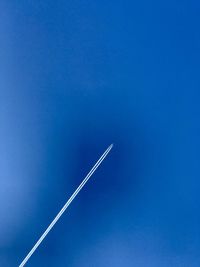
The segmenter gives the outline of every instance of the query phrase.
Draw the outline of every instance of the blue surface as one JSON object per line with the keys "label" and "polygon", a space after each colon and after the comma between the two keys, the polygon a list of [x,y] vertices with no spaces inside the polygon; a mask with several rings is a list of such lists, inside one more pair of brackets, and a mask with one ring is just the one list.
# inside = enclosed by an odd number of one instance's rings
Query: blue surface
{"label": "blue surface", "polygon": [[199,32],[200,18],[199,14],[200,6],[199,1],[23,1],[4,1],[0,5],[0,74],[0,118],[1,122],[0,133],[0,267],[18,266],[22,260],[79,183],[108,145],[114,143],[113,150],[94,176],[32,257],[26,266],[49,267],[100,267],[104,266],[125,267],[189,267],[200,267],[200,190],[200,126],[199,122],[200,114],[200,36]]}

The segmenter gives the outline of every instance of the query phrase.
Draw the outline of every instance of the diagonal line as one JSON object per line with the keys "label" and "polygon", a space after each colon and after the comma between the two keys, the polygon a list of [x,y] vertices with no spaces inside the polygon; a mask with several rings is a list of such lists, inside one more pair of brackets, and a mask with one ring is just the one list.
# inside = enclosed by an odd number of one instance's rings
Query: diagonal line
{"label": "diagonal line", "polygon": [[84,186],[90,178],[92,175],[103,161],[113,147],[113,144],[111,144],[102,155],[90,171],[86,176],[78,187],[67,201],[63,207],[59,212],[51,223],[39,239],[27,255],[24,259],[19,266],[19,267],[23,267],[27,262],[44,239],[48,234],[59,219],[68,207]]}

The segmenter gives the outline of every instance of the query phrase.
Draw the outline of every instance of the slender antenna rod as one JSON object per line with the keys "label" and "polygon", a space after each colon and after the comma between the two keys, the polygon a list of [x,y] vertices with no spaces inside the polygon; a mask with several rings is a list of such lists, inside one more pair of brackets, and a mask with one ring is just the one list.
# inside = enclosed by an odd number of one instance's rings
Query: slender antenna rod
{"label": "slender antenna rod", "polygon": [[60,218],[65,211],[84,186],[88,181],[92,175],[103,161],[113,147],[113,144],[111,144],[102,155],[86,176],[78,187],[67,201],[63,207],[59,212],[39,239],[27,255],[19,266],[20,267],[24,267],[27,262],[44,239],[48,234],[56,223]]}

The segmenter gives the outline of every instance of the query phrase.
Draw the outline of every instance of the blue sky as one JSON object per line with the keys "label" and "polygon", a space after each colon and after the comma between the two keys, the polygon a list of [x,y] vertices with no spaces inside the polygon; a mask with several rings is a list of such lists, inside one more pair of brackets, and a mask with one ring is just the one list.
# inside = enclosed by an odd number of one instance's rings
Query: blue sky
{"label": "blue sky", "polygon": [[199,1],[56,1],[35,1],[2,1],[0,5],[0,120],[1,124],[0,135],[1,144],[0,163],[1,168],[0,189],[0,261],[4,267],[17,266],[107,146],[114,143],[112,152],[87,186],[31,259],[27,266],[56,266],[65,267],[104,266],[145,267],[186,266],[195,267],[200,265],[200,216],[199,212],[200,202],[199,190],[200,130],[199,120],[200,114],[200,77],[200,31]]}

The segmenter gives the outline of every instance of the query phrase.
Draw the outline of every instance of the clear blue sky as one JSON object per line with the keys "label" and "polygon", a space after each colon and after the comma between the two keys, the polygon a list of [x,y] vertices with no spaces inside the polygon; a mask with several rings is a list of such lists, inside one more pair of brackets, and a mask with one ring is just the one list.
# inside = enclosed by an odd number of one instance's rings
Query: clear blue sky
{"label": "clear blue sky", "polygon": [[17,266],[96,160],[110,143],[114,143],[113,151],[81,194],[34,255],[27,266],[70,267],[133,267],[195,267],[200,266],[200,193],[200,103],[200,1],[194,1],[42,1],[4,1],[0,3],[0,174],[0,261],[2,267]]}

